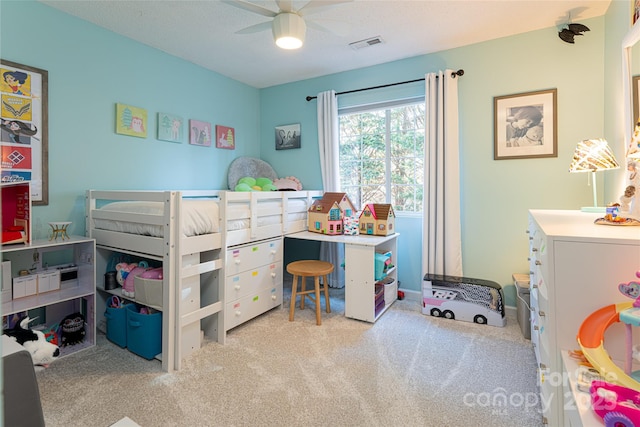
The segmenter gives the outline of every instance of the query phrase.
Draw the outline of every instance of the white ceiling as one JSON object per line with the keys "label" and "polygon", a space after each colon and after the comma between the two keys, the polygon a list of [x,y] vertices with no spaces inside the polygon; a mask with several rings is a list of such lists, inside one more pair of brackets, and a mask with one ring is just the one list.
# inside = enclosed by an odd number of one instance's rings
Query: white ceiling
{"label": "white ceiling", "polygon": [[[216,0],[191,1],[187,0],[172,1],[70,0],[58,1],[40,0],[45,4],[135,40],[257,88],[261,88],[369,66],[549,27],[559,27],[569,22],[578,22],[605,14],[611,0],[447,0],[358,0],[333,6],[305,18],[332,29],[335,33],[326,33],[308,27],[304,46],[300,50],[288,51],[276,47],[270,30],[249,34],[235,34],[239,30],[271,19]],[[380,35],[384,43],[358,50],[351,49],[348,44]],[[252,2],[275,11],[279,10],[274,0]],[[309,1],[293,1],[298,10]]]}

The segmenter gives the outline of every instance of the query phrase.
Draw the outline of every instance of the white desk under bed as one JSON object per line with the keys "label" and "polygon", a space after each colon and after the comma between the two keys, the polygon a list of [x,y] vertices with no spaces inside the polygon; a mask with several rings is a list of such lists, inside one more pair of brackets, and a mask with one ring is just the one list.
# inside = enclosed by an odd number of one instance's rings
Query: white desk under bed
{"label": "white desk under bed", "polygon": [[328,235],[306,231],[286,235],[285,238],[338,243],[345,245],[345,317],[371,322],[375,322],[391,305],[397,298],[397,294],[393,294],[393,300],[385,302],[385,307],[376,316],[375,309],[375,253],[384,253],[391,252],[394,267],[386,272],[387,276],[393,277],[397,282],[397,240],[399,233],[385,236],[359,235],[355,236],[347,235]]}

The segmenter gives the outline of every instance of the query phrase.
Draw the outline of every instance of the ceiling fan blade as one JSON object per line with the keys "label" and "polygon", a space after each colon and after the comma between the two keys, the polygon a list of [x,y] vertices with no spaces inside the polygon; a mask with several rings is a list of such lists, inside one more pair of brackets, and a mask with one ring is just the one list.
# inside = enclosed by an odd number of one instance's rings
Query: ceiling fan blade
{"label": "ceiling fan blade", "polygon": [[244,0],[222,0],[222,2],[244,10],[250,11],[264,16],[272,18],[276,16],[278,13],[271,10],[255,4]]}
{"label": "ceiling fan blade", "polygon": [[325,9],[341,4],[353,2],[353,0],[312,0],[299,10],[297,13],[302,16],[305,16],[316,13],[321,12]]}
{"label": "ceiling fan blade", "polygon": [[292,12],[293,10],[293,1],[291,0],[276,0],[276,3],[279,8],[281,12]]}
{"label": "ceiling fan blade", "polygon": [[272,22],[270,21],[266,21],[268,22],[265,22],[250,26],[245,28],[235,32],[237,33],[235,34],[250,34],[260,32],[266,30],[270,30],[272,27]]}
{"label": "ceiling fan blade", "polygon": [[308,28],[343,37],[346,37],[350,31],[350,27],[348,23],[340,21],[332,20],[331,21],[325,20],[321,20],[329,25],[320,24],[320,23],[309,20],[305,21]]}

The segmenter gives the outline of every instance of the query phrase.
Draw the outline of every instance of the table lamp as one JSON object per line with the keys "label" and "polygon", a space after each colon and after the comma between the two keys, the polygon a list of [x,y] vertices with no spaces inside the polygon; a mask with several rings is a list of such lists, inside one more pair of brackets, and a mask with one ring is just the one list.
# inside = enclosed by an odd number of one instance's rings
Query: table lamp
{"label": "table lamp", "polygon": [[584,212],[605,212],[606,208],[597,206],[597,199],[596,180],[595,173],[599,171],[610,169],[617,169],[619,166],[606,140],[602,139],[591,139],[582,141],[577,144],[569,170],[570,173],[579,172],[591,172],[591,178],[593,185],[593,207],[584,207],[580,210]]}

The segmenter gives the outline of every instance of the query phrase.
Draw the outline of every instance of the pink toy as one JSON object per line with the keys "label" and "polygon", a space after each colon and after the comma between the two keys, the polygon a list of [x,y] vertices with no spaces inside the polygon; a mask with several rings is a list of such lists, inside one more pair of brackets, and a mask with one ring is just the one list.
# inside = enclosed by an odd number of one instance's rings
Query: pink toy
{"label": "pink toy", "polygon": [[134,298],[135,296],[134,277],[140,275],[149,269],[148,264],[142,260],[140,263],[120,263],[116,265],[116,269],[117,273],[116,278],[117,282],[122,286],[122,294],[127,297]]}
{"label": "pink toy", "polygon": [[162,266],[157,268],[152,268],[145,271],[141,274],[140,273],[139,277],[149,279],[154,279],[159,280],[163,279],[163,270]]}
{"label": "pink toy", "polygon": [[287,176],[289,177],[279,178],[274,180],[273,185],[279,190],[289,190],[298,191],[302,190],[302,185],[298,178],[291,176]]}
{"label": "pink toy", "polygon": [[595,413],[603,419],[606,427],[631,427],[640,426],[640,392],[623,386],[613,384],[603,381],[596,380],[591,383],[590,391],[592,406]]}
{"label": "pink toy", "polygon": [[[640,282],[632,281],[626,283],[620,283],[618,286],[619,291],[624,295],[635,300],[633,304],[634,307],[640,307]],[[637,271],[635,275],[640,279],[640,271]]]}

